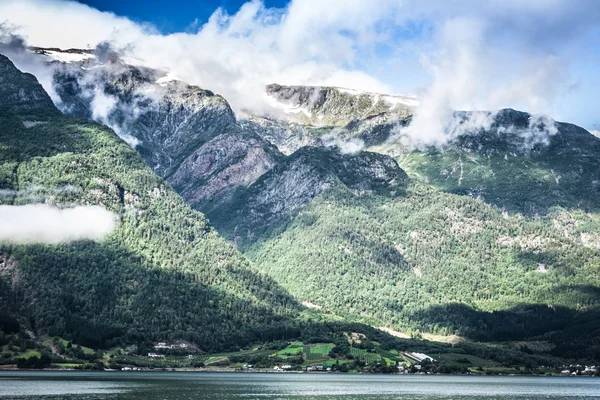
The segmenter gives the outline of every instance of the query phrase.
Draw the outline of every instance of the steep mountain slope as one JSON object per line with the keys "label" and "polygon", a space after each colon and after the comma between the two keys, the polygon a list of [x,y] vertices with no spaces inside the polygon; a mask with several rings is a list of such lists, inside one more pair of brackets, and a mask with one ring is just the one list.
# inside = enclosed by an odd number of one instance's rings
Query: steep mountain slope
{"label": "steep mountain slope", "polygon": [[61,100],[59,106],[65,113],[98,121],[111,127],[137,149],[149,166],[159,175],[171,183],[188,202],[194,205],[226,198],[239,186],[246,187],[275,165],[280,155],[276,148],[254,132],[239,125],[233,112],[224,98],[211,92],[171,79],[158,71],[126,65],[116,56],[110,60],[87,59],[79,63],[55,63],[54,87]]}
{"label": "steep mountain slope", "polygon": [[[594,320],[600,301],[594,288],[598,287],[600,251],[582,245],[577,238],[568,238],[542,221],[525,221],[518,217],[505,217],[483,202],[466,197],[446,194],[418,184],[411,184],[404,195],[373,193],[359,195],[340,184],[322,192],[291,218],[273,229],[263,230],[263,214],[251,206],[241,207],[242,215],[256,215],[260,218],[244,218],[242,223],[232,226],[234,219],[220,220],[215,212],[209,215],[220,231],[234,239],[247,255],[298,298],[343,316],[415,331],[421,330],[445,334],[459,334],[479,340],[521,340],[541,335],[559,344],[564,337],[552,336],[551,332],[572,327],[577,317],[588,315],[587,323]],[[235,211],[229,210],[221,215],[238,215]]]}
{"label": "steep mountain slope", "polygon": [[63,208],[75,205],[101,205],[118,216],[118,228],[102,242],[82,240],[67,244],[2,244],[0,248],[0,305],[18,318],[21,325],[37,334],[48,333],[70,338],[83,345],[100,346],[127,340],[180,338],[195,341],[202,350],[229,349],[282,334],[299,308],[295,301],[270,279],[255,271],[243,257],[220,237],[201,214],[190,209],[179,196],[144,164],[138,154],[108,129],[100,125],[61,115],[33,76],[19,72],[6,57],[0,55],[1,109],[0,118],[0,200],[2,204],[24,204],[41,202]]}
{"label": "steep mountain slope", "polygon": [[390,157],[373,153],[363,153],[356,155],[344,155],[337,150],[320,147],[304,147],[285,159],[246,190],[240,191],[229,201],[215,205],[211,204],[204,208],[210,218],[218,222],[220,230],[231,235],[239,246],[252,242],[264,233],[269,234],[276,232],[321,194],[339,187],[359,197],[374,193],[383,193],[399,197],[403,192],[407,182],[407,176]]}
{"label": "steep mountain slope", "polygon": [[[312,161],[305,156],[310,151],[319,160],[327,160],[327,149],[301,148],[279,167],[274,168],[238,197],[236,202],[207,211],[214,224],[265,271],[300,300],[309,302],[336,314],[413,331],[421,330],[445,334],[455,333],[478,340],[519,340],[535,338],[553,341],[559,354],[586,354],[600,333],[596,319],[599,311],[600,217],[597,212],[597,177],[600,170],[599,141],[581,128],[509,110],[485,114],[490,123],[477,129],[456,129],[445,148],[415,151],[385,139],[369,149],[394,155],[415,179],[401,195],[376,191],[361,193],[346,185],[332,184],[328,175],[310,174]],[[345,171],[364,183],[372,182],[373,175],[354,174],[352,166]],[[458,121],[469,121],[469,113],[457,113]],[[371,153],[358,153],[355,159]]]}
{"label": "steep mountain slope", "polygon": [[545,120],[540,121],[528,114],[512,110],[501,110],[494,117],[489,129],[465,133],[452,140],[441,149],[431,149],[427,151],[408,151],[398,148],[379,149],[385,152],[396,152],[398,161],[417,179],[421,179],[447,192],[474,196],[509,212],[518,212],[526,215],[545,214],[555,207],[578,209],[588,212],[598,211],[598,196],[600,192],[600,140],[576,125]]}
{"label": "steep mountain slope", "polygon": [[[495,113],[454,113],[444,146],[416,151],[407,145],[401,128],[410,123],[415,100],[335,88],[288,87],[272,85],[267,88],[275,103],[273,111],[221,125],[215,116],[215,131],[189,130],[191,144],[167,173],[167,179],[195,207],[207,213],[216,228],[299,301],[306,301],[336,315],[413,332],[454,333],[478,340],[550,340],[557,354],[600,357],[598,345],[600,229],[597,201],[599,161],[597,139],[580,128],[508,109]],[[175,131],[155,142],[137,133],[134,123],[130,131],[157,153],[163,152],[171,135],[178,141]],[[410,175],[409,180],[393,159]]]}

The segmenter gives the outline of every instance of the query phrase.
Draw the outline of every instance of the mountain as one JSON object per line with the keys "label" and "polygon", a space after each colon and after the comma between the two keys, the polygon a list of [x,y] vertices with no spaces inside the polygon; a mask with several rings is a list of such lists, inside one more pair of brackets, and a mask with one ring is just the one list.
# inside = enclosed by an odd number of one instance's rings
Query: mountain
{"label": "mountain", "polygon": [[503,210],[526,215],[546,215],[554,211],[579,209],[587,213],[598,213],[597,197],[600,192],[600,140],[585,130],[575,125],[544,119],[506,108],[492,115],[492,123],[488,129],[465,133],[448,142],[442,149],[431,149],[427,151],[407,151],[396,149],[397,159],[403,167],[415,177],[446,192],[474,196]]}
{"label": "mountain", "polygon": [[[445,145],[416,151],[391,137],[391,130],[365,144],[366,150],[393,156],[408,174],[402,191],[360,191],[346,185],[330,183],[328,173],[315,177],[308,172],[313,162],[305,153],[317,153],[318,147],[302,147],[240,194],[240,200],[206,211],[217,229],[296,298],[346,318],[395,327],[411,332],[425,331],[446,335],[454,334],[480,341],[542,340],[551,342],[556,354],[598,354],[598,347],[593,344],[600,333],[596,320],[599,310],[600,225],[597,205],[600,141],[580,127],[508,109],[495,112],[455,112]],[[340,150],[354,138],[330,128],[322,137],[333,134]],[[363,182],[374,182],[373,175],[355,173],[355,166],[344,172]],[[327,160],[330,150],[322,146],[316,159]],[[366,157],[368,151],[346,156],[337,151],[341,158]],[[313,129],[311,120],[304,125],[305,132]],[[323,140],[315,140],[312,144],[326,146]],[[289,123],[285,116],[278,124]]]}
{"label": "mountain", "polygon": [[355,155],[342,154],[339,150],[320,147],[304,147],[285,159],[245,190],[241,190],[229,201],[203,207],[210,218],[218,223],[221,231],[231,236],[238,245],[242,247],[242,243],[252,242],[264,232],[276,232],[314,200],[325,193],[337,189],[362,197],[374,193],[380,193],[394,196],[403,194],[407,181],[407,177],[394,160],[387,156],[373,153],[362,153]]}
{"label": "mountain", "polygon": [[0,109],[3,114],[20,114],[24,120],[29,117],[34,118],[46,118],[59,115],[50,98],[39,84],[34,76],[29,74],[23,74],[15,68],[11,63],[4,62],[0,64]]}
{"label": "mountain", "polygon": [[[66,73],[78,83],[58,75],[55,83],[65,112],[75,112],[73,105],[90,93],[87,117],[103,120],[140,142],[137,147],[147,163],[159,173],[192,205],[207,214],[212,224],[263,272],[295,299],[337,319],[387,327],[417,336],[428,333],[491,342],[534,342],[555,355],[600,359],[598,315],[599,311],[600,219],[596,202],[600,169],[599,140],[580,127],[508,109],[494,112],[456,112],[450,116],[443,143],[434,147],[414,147],[406,129],[419,102],[407,97],[358,92],[340,88],[269,85],[266,90],[273,102],[272,111],[235,116],[224,99],[204,102],[196,109],[182,97],[181,104],[167,96],[150,94],[175,85],[211,98],[204,90],[169,81],[169,75],[116,62],[96,65],[92,76],[84,63]],[[144,115],[162,102],[179,106],[162,106],[150,131],[141,128]],[[93,101],[109,96],[114,103],[108,116],[95,115]],[[199,121],[180,130],[168,121]],[[129,76],[146,76],[137,83],[113,84],[131,81]]]}
{"label": "mountain", "polygon": [[237,187],[246,187],[274,166],[280,155],[275,147],[252,131],[242,127],[225,99],[209,91],[177,81],[158,71],[126,65],[119,59],[100,62],[94,58],[75,64],[56,63],[54,76],[56,92],[60,99],[59,107],[67,114],[96,120],[112,127],[134,146],[154,172],[165,179],[191,204],[195,206],[211,201],[228,198]]}
{"label": "mountain", "polygon": [[205,351],[232,349],[283,334],[302,307],[272,280],[259,272],[237,251],[217,234],[202,214],[193,210],[162,180],[145,165],[140,156],[111,130],[96,123],[62,115],[32,75],[20,73],[5,56],[0,56],[0,102],[2,109],[0,116],[0,204],[19,205],[39,202],[63,208],[79,205],[99,205],[114,213],[118,219],[118,227],[103,241],[81,240],[66,244],[1,244],[0,249],[0,302],[3,311],[16,316],[22,329],[37,337],[47,334],[69,338],[79,344],[96,347],[147,340],[183,339],[192,341]]}
{"label": "mountain", "polygon": [[300,86],[286,86],[271,84],[266,87],[266,92],[272,100],[273,110],[259,115],[250,115],[245,122],[256,129],[257,133],[275,145],[285,154],[290,154],[304,146],[316,144],[337,145],[351,149],[355,147],[361,148],[379,143],[389,136],[393,130],[408,123],[414,109],[419,104],[416,99],[406,96],[393,96],[334,87]]}

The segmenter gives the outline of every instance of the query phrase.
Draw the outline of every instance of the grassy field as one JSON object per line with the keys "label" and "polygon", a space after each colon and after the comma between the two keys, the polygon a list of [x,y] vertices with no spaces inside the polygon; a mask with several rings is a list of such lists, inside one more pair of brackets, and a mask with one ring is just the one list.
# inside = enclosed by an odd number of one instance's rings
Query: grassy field
{"label": "grassy field", "polygon": [[296,355],[303,352],[304,350],[304,346],[303,342],[293,342],[287,347],[277,352],[277,355],[282,356],[291,356]]}
{"label": "grassy field", "polygon": [[228,360],[229,359],[225,356],[221,355],[216,355],[218,356],[212,356],[205,358],[202,362],[206,365],[216,364],[222,362],[227,362]]}
{"label": "grassy field", "polygon": [[[55,337],[45,336],[44,338],[43,336],[43,341],[46,345],[50,346],[56,339],[60,343],[61,343],[66,349],[69,342],[69,341],[60,337]],[[92,349],[87,347],[74,344],[71,345],[74,347],[79,347],[86,354],[94,354],[95,352],[96,351]]]}
{"label": "grassy field", "polygon": [[306,361],[313,361],[327,359],[329,358],[328,355],[330,351],[334,348],[334,344],[330,343],[319,343],[321,344],[309,345],[305,345],[303,348],[304,353],[304,357]]}
{"label": "grassy field", "polygon": [[41,355],[42,354],[38,351],[34,349],[28,349],[23,353],[22,353],[17,357],[21,358],[40,357]]}
{"label": "grassy field", "polygon": [[396,350],[387,351],[381,349],[377,349],[377,352],[382,358],[397,361],[403,361],[402,357],[400,356]]}
{"label": "grassy field", "polygon": [[370,363],[380,362],[382,359],[380,355],[375,353],[370,353],[363,349],[356,348],[352,347],[351,350],[351,355],[357,359]]}
{"label": "grassy field", "polygon": [[[15,357],[16,358],[28,358],[36,356],[36,357],[40,357],[41,353],[37,350],[33,349],[26,349],[23,353],[19,352]],[[0,347],[0,354],[12,353],[14,352],[10,351],[8,345],[7,345]]]}
{"label": "grassy field", "polygon": [[53,365],[64,368],[75,368],[81,366],[81,364],[75,363],[58,363]]}

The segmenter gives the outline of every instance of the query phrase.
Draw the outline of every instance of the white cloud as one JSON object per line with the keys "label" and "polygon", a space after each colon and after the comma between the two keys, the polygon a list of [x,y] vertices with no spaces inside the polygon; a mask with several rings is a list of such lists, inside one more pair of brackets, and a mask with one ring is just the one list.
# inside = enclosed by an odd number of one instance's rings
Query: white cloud
{"label": "white cloud", "polygon": [[102,41],[124,38],[128,41],[134,41],[155,30],[149,26],[142,26],[122,17],[117,16],[111,13],[103,12],[74,1],[52,0],[2,0],[0,7],[0,18],[6,20],[17,27],[15,33],[23,36],[29,44],[42,47],[85,48],[93,48]]}
{"label": "white cloud", "polygon": [[599,138],[600,138],[600,130],[590,130],[589,132],[593,135]]}
{"label": "white cloud", "polygon": [[554,114],[555,99],[573,86],[570,65],[584,54],[592,33],[600,30],[600,8],[595,0],[580,0],[575,7],[570,0],[534,0],[526,2],[514,0],[493,0],[482,2],[467,0],[380,0],[375,4],[370,0],[293,0],[285,9],[268,9],[258,0],[248,1],[232,16],[218,9],[207,23],[194,32],[161,35],[152,28],[78,3],[59,0],[4,0],[0,5],[0,15],[13,25],[18,26],[17,32],[25,36],[29,44],[67,48],[94,46],[107,39],[128,55],[127,59],[170,72],[185,81],[224,95],[235,110],[268,108],[263,91],[264,85],[270,83],[324,85],[332,85],[376,92],[390,92],[396,85],[392,74],[386,74],[387,83],[369,73],[381,65],[391,66],[418,65],[415,60],[421,60],[421,70],[403,70],[402,74],[428,75],[432,83],[422,87],[404,87],[422,98],[421,106],[414,120],[413,133],[425,141],[435,142],[442,139],[443,124],[452,109],[474,110],[513,107],[536,113]]}
{"label": "white cloud", "polygon": [[5,241],[13,243],[46,243],[53,244],[84,239],[101,240],[116,228],[116,218],[114,214],[99,206],[81,206],[65,209],[60,209],[44,204],[33,204],[20,206],[0,205],[0,242]]}
{"label": "white cloud", "polygon": [[127,60],[169,72],[188,83],[212,90],[225,96],[236,110],[267,107],[263,88],[268,83],[332,85],[387,93],[392,88],[366,73],[356,69],[351,65],[360,61],[360,55],[370,54],[373,43],[384,40],[384,28],[394,16],[390,11],[397,2],[392,0],[383,0],[380,7],[373,7],[363,0],[341,1],[294,1],[285,9],[268,9],[258,0],[245,3],[235,15],[229,15],[220,9],[195,33],[183,33],[161,35],[150,29],[109,13],[104,13],[81,4],[56,0],[51,1],[31,0],[8,1],[0,4],[0,14],[13,25],[20,27],[15,32],[26,38],[28,45],[68,48],[74,47],[87,48],[106,40],[127,55]]}
{"label": "white cloud", "polygon": [[[92,110],[92,118],[97,121],[112,128],[115,132],[120,137],[134,149],[140,142],[137,138],[123,131],[119,125],[110,123],[109,118],[110,114],[115,108],[118,102],[117,98],[106,94],[103,89],[103,85],[101,84],[95,87],[94,92],[91,96],[92,100],[90,106]],[[132,110],[130,112],[132,113],[136,110]]]}

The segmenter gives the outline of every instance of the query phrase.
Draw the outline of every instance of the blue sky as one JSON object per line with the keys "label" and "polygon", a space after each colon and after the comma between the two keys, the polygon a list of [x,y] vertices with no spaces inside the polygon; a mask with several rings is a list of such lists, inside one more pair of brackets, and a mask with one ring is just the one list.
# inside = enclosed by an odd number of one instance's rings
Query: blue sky
{"label": "blue sky", "polygon": [[[234,13],[248,0],[79,0],[79,2],[85,4],[102,11],[109,11],[121,16],[125,16],[137,22],[149,22],[162,32],[166,34],[185,31],[191,27],[197,19],[200,24],[207,21],[214,11],[218,8],[222,8],[229,13]],[[285,0],[267,0],[263,2],[268,7],[282,8],[289,2]]]}

